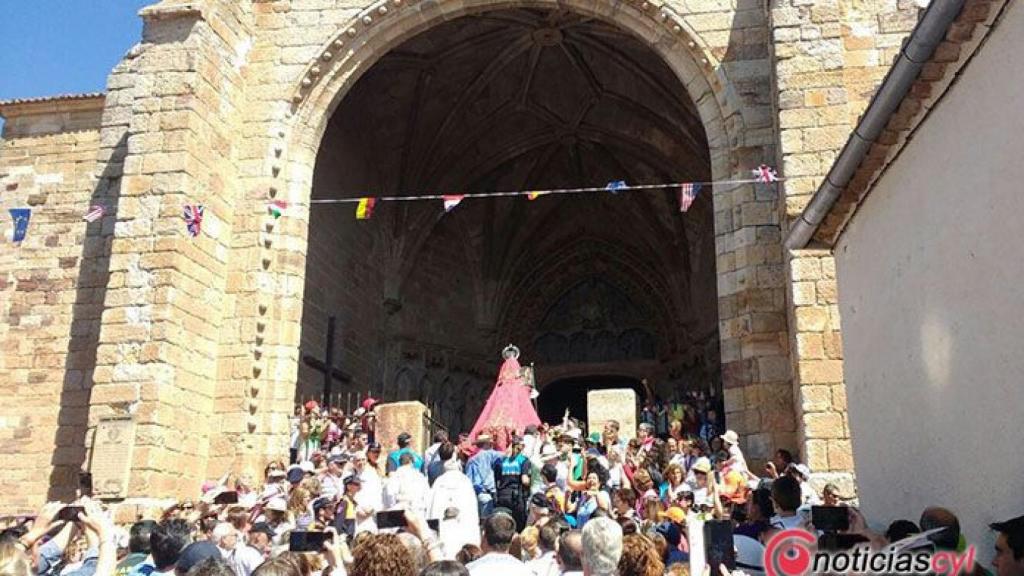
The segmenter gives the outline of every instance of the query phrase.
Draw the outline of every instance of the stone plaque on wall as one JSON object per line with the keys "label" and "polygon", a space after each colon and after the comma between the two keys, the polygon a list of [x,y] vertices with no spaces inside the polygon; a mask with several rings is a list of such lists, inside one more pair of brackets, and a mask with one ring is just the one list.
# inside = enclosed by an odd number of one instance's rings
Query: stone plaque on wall
{"label": "stone plaque on wall", "polygon": [[593,390],[588,392],[587,397],[588,431],[601,431],[605,422],[609,420],[617,420],[620,425],[620,437],[631,438],[635,436],[637,417],[637,402],[636,393],[631,389],[619,389]]}
{"label": "stone plaque on wall", "polygon": [[126,498],[128,489],[128,483],[135,437],[135,424],[130,418],[102,419],[96,429],[89,471],[93,474],[93,489],[95,497],[103,499],[111,499]]}

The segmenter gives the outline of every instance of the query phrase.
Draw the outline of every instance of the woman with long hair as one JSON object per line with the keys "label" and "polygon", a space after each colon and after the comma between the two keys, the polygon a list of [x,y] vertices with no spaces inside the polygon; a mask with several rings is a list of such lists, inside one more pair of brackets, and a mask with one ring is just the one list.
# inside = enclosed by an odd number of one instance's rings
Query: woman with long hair
{"label": "woman with long hair", "polygon": [[683,493],[691,490],[690,486],[685,482],[685,475],[681,466],[674,463],[668,465],[663,474],[665,480],[659,488],[659,496],[666,507],[672,506]]}

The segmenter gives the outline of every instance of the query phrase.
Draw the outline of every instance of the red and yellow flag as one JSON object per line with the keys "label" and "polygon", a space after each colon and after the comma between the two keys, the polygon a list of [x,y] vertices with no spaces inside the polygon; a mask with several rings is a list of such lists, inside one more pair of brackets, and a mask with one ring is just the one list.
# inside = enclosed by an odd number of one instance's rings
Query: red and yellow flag
{"label": "red and yellow flag", "polygon": [[356,218],[359,220],[363,220],[370,219],[377,199],[373,197],[364,197],[360,199],[356,209]]}
{"label": "red and yellow flag", "polygon": [[545,194],[544,192],[532,191],[527,193],[527,196],[528,200],[532,201]]}

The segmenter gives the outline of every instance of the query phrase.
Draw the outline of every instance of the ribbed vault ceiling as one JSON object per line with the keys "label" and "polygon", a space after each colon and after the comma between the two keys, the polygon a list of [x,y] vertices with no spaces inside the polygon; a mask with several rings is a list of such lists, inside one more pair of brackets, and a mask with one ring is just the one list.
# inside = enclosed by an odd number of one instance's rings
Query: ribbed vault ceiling
{"label": "ribbed vault ceiling", "polygon": [[[320,151],[314,186],[315,197],[488,191],[601,185],[612,180],[643,183],[708,179],[708,148],[701,122],[682,84],[651,49],[612,25],[568,12],[517,9],[482,13],[447,22],[409,40],[380,59],[345,96],[330,123]],[[693,258],[705,260],[701,270],[714,270],[711,195],[703,196],[686,217],[678,213],[674,190],[636,193],[546,197],[531,203],[523,199],[467,200],[454,213],[441,217],[439,203],[384,204],[372,223],[386,248],[381,265],[393,270],[395,292],[414,268],[417,255],[442,226],[455,229],[466,252],[466,269],[478,287],[480,314],[494,323],[523,304],[506,302],[509,295],[523,291],[523,279],[548,273],[537,266],[560,266],[548,256],[573,243],[615,246],[615,255],[573,268],[578,276],[600,275],[628,259],[631,273],[648,274],[667,291],[665,309],[648,311],[655,316],[666,315],[681,324],[687,319]]]}

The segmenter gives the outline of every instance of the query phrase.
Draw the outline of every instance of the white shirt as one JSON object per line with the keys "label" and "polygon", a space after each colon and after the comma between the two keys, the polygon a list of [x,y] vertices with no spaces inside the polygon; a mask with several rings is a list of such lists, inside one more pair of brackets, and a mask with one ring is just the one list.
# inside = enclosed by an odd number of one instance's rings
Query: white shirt
{"label": "white shirt", "polygon": [[[461,522],[459,518],[451,520],[442,520],[439,525],[439,539],[442,545],[442,551],[446,559],[454,560],[459,551],[467,544],[472,544],[479,547],[480,541],[480,530],[478,525],[473,525]],[[473,507],[475,511],[476,505],[474,500]],[[474,512],[473,517],[478,517]]]}
{"label": "white shirt", "polygon": [[319,478],[321,485],[321,496],[326,497],[331,500],[335,500],[345,493],[343,479],[341,476],[336,477],[329,473],[326,473]]}
{"label": "white shirt", "polygon": [[732,469],[745,475],[748,471],[748,467],[744,456],[738,445],[731,445],[728,450],[730,458],[734,462],[731,466]]}
{"label": "white shirt", "polygon": [[376,512],[383,510],[383,491],[381,478],[375,469],[366,464],[359,476],[361,483],[361,488],[354,498],[358,507],[371,511],[368,517],[356,523],[356,533],[367,532],[375,533],[377,529],[375,518]]}
{"label": "white shirt", "polygon": [[544,552],[538,559],[531,560],[526,563],[528,569],[536,576],[557,576],[561,573],[556,556],[554,551]]}
{"label": "white shirt", "polygon": [[399,509],[412,510],[422,517],[425,517],[427,508],[427,499],[430,487],[426,478],[410,464],[401,467],[389,476],[384,485],[383,500],[384,509],[389,510]]}
{"label": "white shirt", "polygon": [[804,519],[799,513],[792,516],[784,517],[777,515],[773,516],[770,521],[770,525],[774,528],[784,529],[783,530],[803,527]]}
{"label": "white shirt", "polygon": [[501,553],[491,552],[474,561],[466,565],[471,576],[534,576],[533,572],[527,568],[526,564],[506,553]]}
{"label": "white shirt", "polygon": [[237,576],[250,576],[255,569],[265,561],[264,556],[256,549],[244,544],[238,544],[234,549],[229,551],[218,547],[223,557],[232,568]]}

